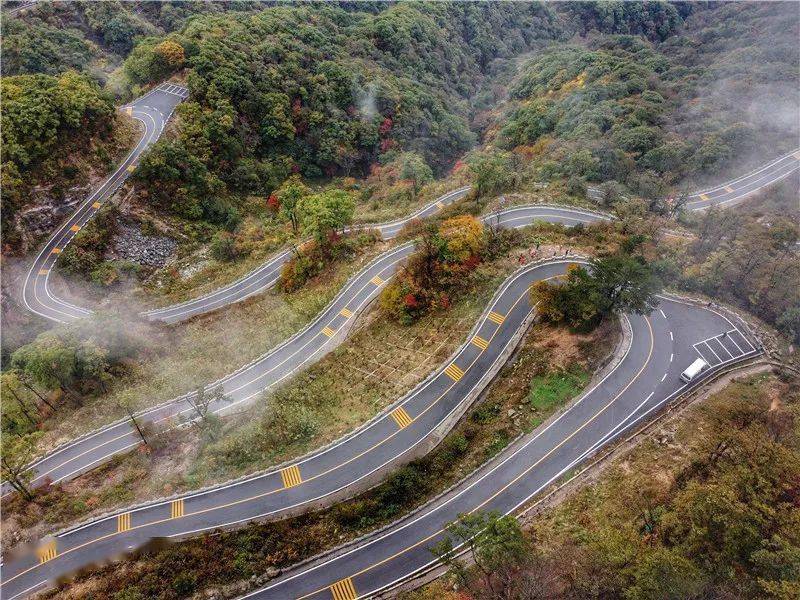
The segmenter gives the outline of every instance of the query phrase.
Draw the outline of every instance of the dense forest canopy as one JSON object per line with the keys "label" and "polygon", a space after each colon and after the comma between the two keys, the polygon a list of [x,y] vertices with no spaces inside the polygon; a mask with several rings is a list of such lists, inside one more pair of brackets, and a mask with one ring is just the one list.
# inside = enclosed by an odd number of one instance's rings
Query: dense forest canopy
{"label": "dense forest canopy", "polygon": [[[763,160],[795,146],[800,130],[796,112],[800,97],[800,75],[797,70],[797,19],[787,21],[791,7],[784,4],[766,5],[762,3],[740,7],[722,6],[715,10],[694,10],[684,27],[658,44],[633,35],[592,36],[582,45],[556,45],[527,62],[512,87],[510,106],[498,119],[496,144],[529,156],[542,157],[540,177],[577,177],[590,182],[618,181],[640,196],[655,198],[669,193],[669,186],[681,186],[682,182],[719,179],[735,165]],[[604,4],[571,7],[570,12],[582,15],[583,23],[597,23],[600,30],[637,31],[624,17],[626,12],[639,12],[646,6],[637,3],[622,12],[610,11],[621,18],[616,28],[608,27],[606,19],[597,16]],[[678,9],[670,7],[672,17],[678,18]],[[647,34],[657,40],[665,36]]]}
{"label": "dense forest canopy", "polygon": [[[365,3],[139,2],[42,2],[19,18],[7,18],[3,28],[3,74],[38,73],[56,76],[78,69],[121,98],[130,98],[173,75],[190,87],[191,97],[178,108],[174,129],[147,154],[137,172],[138,200],[172,216],[235,228],[249,196],[267,197],[293,174],[317,182],[336,175],[365,176],[411,152],[438,176],[481,140],[490,158],[482,161],[512,174],[500,177],[493,193],[526,181],[568,178],[579,184],[611,181],[617,199],[626,191],[647,198],[658,198],[762,160],[765,147],[774,155],[793,146],[800,132],[796,116],[800,83],[796,67],[798,22],[788,3],[716,4],[648,2],[492,3]],[[4,119],[4,138],[36,140],[53,132],[17,119]],[[6,177],[25,187],[28,172],[39,168],[36,160],[23,167],[12,160]],[[76,136],[86,140],[109,126],[102,121]],[[33,85],[34,79],[17,79],[17,86]],[[10,199],[26,196],[24,188]],[[494,108],[489,118],[480,110]]]}
{"label": "dense forest canopy", "polygon": [[252,10],[264,7],[257,1],[239,1],[191,2],[166,0],[162,2],[139,0],[129,1],[105,0],[101,2],[91,1],[53,2],[42,1],[16,18],[4,15],[2,75],[42,73],[55,74],[68,69],[82,70],[104,78],[108,65],[118,63],[144,37],[150,35],[162,35],[180,28],[190,17],[198,14],[219,13],[228,10]]}
{"label": "dense forest canopy", "polygon": [[2,97],[2,151],[3,230],[5,235],[8,223],[17,208],[25,202],[31,173],[50,163],[51,156],[68,141],[72,148],[84,149],[95,136],[108,134],[112,130],[115,108],[113,97],[101,90],[95,81],[74,71],[68,71],[58,76],[42,75],[22,75],[0,78],[0,93]]}
{"label": "dense forest canopy", "polygon": [[[204,16],[196,18],[167,40],[183,49],[183,57],[174,67],[184,66],[192,100],[179,107],[179,132],[175,139],[160,141],[142,165],[140,176],[154,192],[154,201],[186,216],[224,223],[231,219],[231,209],[224,199],[230,194],[267,194],[293,172],[310,179],[338,174],[365,174],[369,166],[397,149],[416,151],[439,172],[473,145],[476,138],[469,128],[467,99],[479,87],[485,67],[495,58],[516,55],[541,39],[552,39],[558,32],[552,12],[539,5],[397,4],[375,15],[319,6],[280,7],[253,15]],[[165,76],[162,39],[145,39],[125,62],[125,70],[134,82],[148,84]]]}

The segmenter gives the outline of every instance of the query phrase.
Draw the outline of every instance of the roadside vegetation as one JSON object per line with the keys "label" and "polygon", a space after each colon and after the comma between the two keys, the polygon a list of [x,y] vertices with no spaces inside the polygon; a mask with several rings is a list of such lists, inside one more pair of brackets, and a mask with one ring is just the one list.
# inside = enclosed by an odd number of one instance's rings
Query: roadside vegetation
{"label": "roadside vegetation", "polygon": [[631,256],[622,252],[614,255],[593,258],[589,267],[572,266],[562,282],[537,282],[531,291],[531,299],[544,320],[555,322],[564,322],[572,327],[585,330],[591,329],[606,319],[623,313],[648,314],[659,304],[656,296],[661,290],[661,283],[642,256]]}
{"label": "roadside vegetation", "polygon": [[[194,319],[180,328],[149,324],[129,317],[125,306],[76,323],[52,329],[11,354],[6,367],[29,381],[41,397],[51,402],[57,410],[44,407],[33,391],[26,391],[25,400],[41,409],[35,429],[42,438],[40,448],[44,449],[123,416],[118,400],[122,398],[136,410],[172,398],[225,375],[266,352],[309,322],[338,292],[345,281],[384,248],[376,246],[341,263],[310,281],[300,290],[289,294],[274,290],[227,309],[223,318],[215,314]],[[6,411],[3,415],[3,427],[14,427],[18,416]]]}
{"label": "roadside vegetation", "polygon": [[[524,534],[516,522],[490,515],[468,516],[451,527],[451,540],[458,540],[481,524],[491,526],[474,541],[478,567],[452,564],[452,579],[436,583],[423,590],[403,595],[403,600],[516,598],[520,600],[596,596],[639,600],[671,598],[795,598],[800,588],[800,541],[796,497],[800,455],[796,425],[799,400],[796,381],[782,381],[768,374],[739,380],[646,435],[636,448],[617,457],[592,483],[571,492],[565,500],[529,520]],[[452,591],[449,581],[458,582],[458,592]],[[446,544],[436,552],[444,554]]]}
{"label": "roadside vegetation", "polygon": [[729,302],[757,316],[776,328],[794,344],[800,343],[800,285],[800,256],[797,251],[797,243],[800,238],[797,201],[798,177],[794,178],[776,188],[762,193],[760,197],[735,210],[712,209],[697,215],[686,215],[685,220],[697,237],[689,243],[662,243],[661,258],[656,267],[663,278],[671,284]]}
{"label": "roadside vegetation", "polygon": [[[500,170],[510,178],[505,187],[519,187],[523,182],[568,179],[577,187],[588,182],[603,185],[606,207],[612,207],[627,194],[648,199],[652,211],[664,213],[674,208],[658,201],[694,186],[716,180],[764,160],[759,148],[770,148],[775,156],[795,146],[798,134],[796,118],[785,122],[800,103],[796,72],[786,80],[796,53],[797,20],[788,5],[753,3],[743,10],[728,5],[708,9],[686,5],[678,9],[690,14],[681,29],[672,29],[676,15],[653,19],[666,28],[647,38],[631,35],[595,35],[576,45],[555,44],[523,65],[510,90],[510,101],[488,129],[484,140],[496,146],[489,151]],[[575,4],[570,10],[581,15],[584,25],[603,24],[599,28],[610,34],[634,33],[624,9],[599,16],[599,4]],[[756,115],[748,107],[757,102],[775,108]],[[741,82],[757,81],[758,93]],[[732,26],[720,26],[721,19]],[[642,12],[635,17],[648,19]]]}
{"label": "roadside vegetation", "polygon": [[[364,494],[326,510],[275,523],[250,525],[236,532],[205,536],[199,539],[172,545],[167,549],[146,553],[126,564],[111,565],[94,574],[79,576],[77,582],[48,593],[43,597],[71,599],[93,594],[113,598],[179,599],[214,590],[223,598],[234,597],[277,575],[280,569],[393,521],[456,482],[482,463],[498,453],[519,434],[530,431],[552,415],[580,392],[592,373],[605,362],[619,335],[617,324],[610,321],[590,334],[574,334],[561,327],[535,326],[524,341],[516,358],[503,369],[482,402],[465,417],[434,451],[398,470],[384,483]],[[559,399],[544,406],[530,399],[555,393]],[[20,515],[20,519],[34,518]]]}
{"label": "roadside vegetation", "polygon": [[3,104],[2,127],[3,160],[2,169],[3,207],[2,216],[3,254],[23,254],[40,240],[37,234],[24,230],[36,226],[35,215],[31,216],[32,222],[24,223],[17,220],[22,210],[36,204],[32,200],[43,193],[38,186],[47,186],[49,194],[62,204],[73,186],[83,185],[105,173],[133,143],[136,127],[127,118],[116,114],[113,99],[87,76],[71,71],[58,76],[40,75],[3,76],[0,81]]}
{"label": "roadside vegetation", "polygon": [[[520,231],[497,232],[478,230],[496,250],[460,278],[458,292],[450,304],[431,307],[426,315],[404,322],[380,310],[369,314],[362,328],[353,333],[347,343],[279,387],[266,393],[262,401],[223,421],[222,430],[209,437],[201,430],[179,430],[158,437],[149,431],[140,451],[52,490],[44,503],[51,507],[43,513],[47,528],[113,507],[193,489],[263,469],[317,448],[362,424],[427,376],[459,345],[499,285],[520,264],[519,251],[527,259],[537,241],[543,258],[568,245],[583,251],[615,251],[624,239],[610,223],[577,230],[543,224]],[[86,390],[96,390],[78,405],[66,404],[48,418],[35,439],[42,448],[82,431],[126,415],[128,410],[168,399],[224,374],[258,354],[242,354],[257,347],[265,351],[268,338],[273,340],[299,319],[286,311],[300,298],[322,302],[321,290],[305,287],[296,293],[271,292],[262,300],[232,310],[239,312],[220,324],[211,316],[192,322],[181,337],[167,336],[161,344],[174,346],[166,362],[155,353],[142,364],[135,359],[107,369],[102,373],[117,372],[105,394],[88,381]],[[536,416],[565,399],[564,391],[575,391],[584,380],[583,372],[566,369],[540,382],[542,397],[531,398],[530,406]],[[443,218],[442,226],[452,243],[476,234],[473,217]],[[233,337],[225,325],[247,314],[253,319],[250,328]],[[345,274],[338,269],[339,285],[323,288],[327,299],[337,292]],[[122,495],[110,492],[120,485],[132,488]],[[376,248],[357,262],[362,265],[374,255]],[[264,327],[264,310],[275,327]],[[495,442],[500,449],[509,440],[500,437]],[[65,502],[77,496],[91,501]],[[282,298],[290,299],[288,306],[277,302]],[[25,416],[17,414],[10,427]],[[496,418],[489,408],[485,419]]]}
{"label": "roadside vegetation", "polygon": [[[143,159],[122,194],[122,210],[107,209],[78,235],[59,263],[62,271],[95,283],[89,292],[116,308],[98,319],[41,333],[28,315],[8,329],[10,293],[4,276],[2,474],[20,492],[2,506],[5,548],[106,510],[252,473],[312,450],[361,424],[416,384],[456,347],[500,282],[521,263],[570,251],[596,256],[591,269],[573,268],[562,285],[538,284],[532,293],[544,317],[486,395],[434,452],[410,464],[367,493],[322,512],[176,544],[79,579],[44,596],[184,599],[222,585],[221,596],[235,597],[302,559],[399,518],[542,423],[584,388],[617,336],[615,314],[648,310],[661,284],[737,305],[800,344],[800,265],[796,175],[735,211],[684,212],[685,192],[746,170],[798,145],[797,11],[790,3],[741,3],[383,4],[272,6],[216,3],[40,3],[25,20],[12,18],[3,25],[3,255],[25,254],[51,226],[36,221],[40,206],[65,206],[77,188],[110,171],[137,131],[113,106],[170,77],[191,89],[165,135]],[[472,541],[478,569],[447,562],[452,578],[407,596],[411,600],[458,598],[796,598],[799,594],[797,383],[764,376],[737,382],[660,430],[608,468],[598,481],[522,528],[499,515],[477,515],[450,526],[453,541],[490,527]],[[88,429],[212,381],[260,355],[312,319],[356,270],[388,246],[369,233],[340,235],[353,220],[375,222],[398,217],[467,182],[474,188],[465,201],[426,223],[412,222],[401,238],[420,238],[419,249],[345,345],[260,400],[257,406],[220,421],[197,407],[200,422],[188,430],[159,436],[147,429],[137,450],[73,481],[41,491],[31,490],[22,467],[37,453]],[[276,290],[172,329],[123,320],[134,302],[168,304],[227,284],[291,243],[296,248]],[[543,198],[613,212],[620,221],[572,229],[540,224],[521,232],[496,232],[468,215]],[[116,259],[110,249],[122,220],[178,242],[177,258],[156,269]],[[688,236],[665,235],[677,220]],[[600,199],[589,198],[588,186],[600,187]]]}

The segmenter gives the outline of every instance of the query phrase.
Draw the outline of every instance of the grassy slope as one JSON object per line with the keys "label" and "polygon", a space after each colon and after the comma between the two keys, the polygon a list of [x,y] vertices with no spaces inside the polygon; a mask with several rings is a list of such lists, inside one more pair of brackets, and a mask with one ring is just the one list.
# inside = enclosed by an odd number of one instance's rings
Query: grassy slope
{"label": "grassy slope", "polygon": [[54,444],[101,425],[122,415],[113,408],[115,397],[123,394],[132,395],[138,406],[145,407],[164,401],[231,372],[266,352],[309,322],[336,295],[348,278],[384,249],[376,246],[361,256],[319,276],[304,289],[292,294],[285,294],[273,290],[217,313],[194,319],[177,329],[165,328],[150,343],[149,354],[128,368],[129,373],[115,381],[108,394],[88,399],[84,406],[70,414],[59,413],[57,422],[49,423],[45,444]]}
{"label": "grassy slope", "polygon": [[97,576],[80,578],[76,583],[45,595],[69,600],[92,594],[107,597],[124,590],[133,597],[154,598],[184,598],[201,590],[218,589],[222,597],[234,597],[256,584],[244,581],[274,567],[282,568],[390,522],[448,487],[501,450],[512,439],[551,414],[579,391],[580,387],[562,388],[561,400],[545,409],[534,407],[529,401],[530,395],[553,389],[550,384],[561,377],[565,368],[581,373],[583,378],[596,369],[613,346],[618,335],[618,327],[610,324],[589,335],[574,335],[564,330],[536,326],[524,342],[516,360],[505,367],[490,388],[484,401],[466,417],[435,451],[399,470],[385,483],[363,495],[326,510],[276,523],[249,526],[239,531],[178,544],[162,552],[143,556],[134,562],[110,566]]}
{"label": "grassy slope", "polygon": [[[461,343],[499,284],[519,266],[516,250],[508,256],[480,266],[467,289],[454,301],[450,311],[433,314],[408,328],[377,315],[368,319],[347,343],[276,390],[265,410],[263,402],[227,421],[219,441],[204,440],[195,432],[180,431],[168,436],[148,453],[136,453],[64,485],[67,501],[57,492],[49,502],[54,506],[44,519],[55,525],[137,501],[196,488],[269,467],[327,443],[363,423],[414,386],[438,366]],[[263,314],[269,315],[269,322],[289,327],[291,314],[281,294],[271,293],[253,303],[231,309],[234,313],[221,319],[211,317],[191,323],[180,344],[165,361],[154,360],[138,370],[135,379],[117,387],[115,395],[130,389],[141,399],[152,403],[193,387],[210,366],[206,380],[236,354],[240,357],[233,368],[246,362],[244,352],[254,353],[279,335],[264,324]],[[553,248],[570,246],[586,253],[613,242],[613,236],[588,231],[582,238],[572,238],[558,227],[527,228],[517,248],[533,246],[533,240],[548,240],[542,246],[543,256],[550,256]],[[90,422],[98,424],[109,421],[113,395],[98,399],[59,424],[56,432],[69,432]],[[311,306],[318,307],[340,287],[330,285],[297,293]],[[571,391],[585,381],[580,373],[573,373],[567,387],[550,380],[539,382],[554,389],[557,404],[564,399],[563,390]],[[547,414],[548,404],[530,404],[533,427]],[[238,336],[230,334],[231,323],[239,323]],[[495,439],[497,450],[511,438]],[[494,420],[495,414],[486,414],[485,419]],[[306,310],[307,319],[317,313]]]}

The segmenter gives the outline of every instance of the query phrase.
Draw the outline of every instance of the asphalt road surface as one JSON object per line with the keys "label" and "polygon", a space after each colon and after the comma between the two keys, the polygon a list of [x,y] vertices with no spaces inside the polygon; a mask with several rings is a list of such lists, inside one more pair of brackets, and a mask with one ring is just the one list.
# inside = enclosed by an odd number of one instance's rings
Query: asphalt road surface
{"label": "asphalt road surface", "polygon": [[[87,317],[92,311],[57,298],[49,288],[49,277],[60,253],[77,233],[133,171],[140,156],[160,135],[175,106],[189,94],[187,90],[171,84],[163,84],[154,91],[123,108],[145,125],[145,134],[132,152],[114,173],[52,236],[35,260],[26,278],[23,289],[23,301],[27,308],[36,314],[57,322],[67,322]],[[144,312],[145,318],[171,323],[176,323],[244,300],[273,286],[278,279],[282,265],[291,257],[292,249],[286,249],[240,279],[219,289],[185,302]],[[690,194],[686,207],[690,210],[702,210],[712,206],[725,206],[742,200],[753,193],[786,177],[800,167],[800,148],[746,175],[715,187]],[[384,224],[359,226],[377,229],[385,240],[394,238],[410,220],[433,215],[447,205],[463,197],[471,188],[465,187],[443,195],[408,217]],[[603,193],[597,188],[588,188],[589,196],[596,199]]]}
{"label": "asphalt road surface", "polygon": [[[363,308],[373,300],[395,272],[398,266],[413,250],[413,244],[409,243],[385,252],[350,279],[337,296],[310,324],[275,348],[234,373],[207,387],[222,385],[228,401],[215,403],[211,408],[216,412],[228,411],[254,399],[265,390],[279,383],[300,369],[307,366],[341,343],[348,326]],[[101,464],[117,454],[128,451],[142,442],[130,419],[124,419],[62,446],[31,465],[34,472],[31,483],[36,486],[68,480]],[[610,218],[600,213],[567,207],[536,205],[525,207],[518,207],[484,217],[488,224],[510,227],[520,227],[538,220],[571,226],[580,223],[589,223]],[[194,417],[193,410],[187,400],[193,394],[188,394],[136,414],[141,425],[151,423],[160,428],[176,426]]]}
{"label": "asphalt road surface", "polygon": [[[205,531],[319,506],[356,483],[398,463],[429,436],[476,389],[486,384],[484,376],[532,311],[528,294],[531,283],[562,275],[573,261],[562,258],[523,268],[504,282],[464,343],[439,369],[381,416],[332,445],[281,469],[196,494],[189,494],[92,521],[43,541],[35,552],[9,559],[2,567],[2,594],[9,600],[39,590],[58,577],[93,563],[102,563],[157,538],[176,539]],[[711,369],[757,354],[755,343],[722,315],[705,308],[665,299],[651,316],[631,316],[632,345],[619,365],[559,419],[508,450],[475,477],[404,524],[362,544],[343,555],[286,575],[258,593],[265,598],[317,597],[354,598],[377,590],[432,561],[428,547],[435,541],[443,525],[459,513],[480,508],[512,511],[540,488],[685,387],[677,376],[709,343],[724,358]],[[362,305],[377,293],[412,246],[408,244],[388,252],[357,275],[310,329],[318,332],[302,342],[308,352],[330,342]],[[600,216],[563,213],[542,216],[540,207],[519,207],[491,217],[503,224],[520,227],[539,219],[597,220]]]}
{"label": "asphalt road surface", "polygon": [[26,277],[22,293],[23,304],[31,311],[52,321],[67,322],[86,317],[91,314],[89,310],[69,303],[54,296],[48,285],[50,275],[60,254],[72,239],[124,182],[137,165],[141,156],[160,136],[168,119],[179,102],[188,95],[187,89],[171,84],[163,84],[147,94],[120,109],[143,124],[144,132],[138,143],[118,167],[89,198],[85,200],[73,215],[57,229],[36,257]]}
{"label": "asphalt road surface", "polygon": [[[665,298],[660,309],[648,317],[632,316],[633,346],[618,367],[555,422],[520,441],[472,479],[399,527],[371,539],[348,552],[284,576],[256,595],[263,598],[312,597],[354,598],[377,591],[432,562],[428,549],[441,533],[442,526],[461,512],[480,508],[512,512],[550,482],[685,388],[677,374],[697,356],[703,356],[714,369],[757,353],[755,342],[719,313]],[[2,567],[2,597],[14,598],[42,589],[54,578],[92,563],[106,561],[158,537],[174,538],[318,505],[342,490],[399,460],[428,438],[476,385],[531,311],[526,294],[531,282],[561,275],[569,262],[561,260],[524,269],[506,281],[467,341],[438,372],[401,400],[398,406],[337,443],[279,471],[164,502],[159,502],[90,522],[47,540],[32,553],[10,558]],[[357,313],[373,299],[414,247],[410,243],[386,252],[351,279],[338,296],[309,326],[258,360],[220,381],[229,400],[212,407],[218,413],[250,400],[339,344]],[[146,148],[158,138],[176,105],[188,94],[184,88],[165,84],[123,109],[144,124],[144,136],[114,174],[56,232],[37,257],[25,283],[23,298],[28,309],[56,322],[84,318],[90,311],[54,297],[48,288],[48,278],[60,252],[127,177]],[[35,483],[70,479],[141,442],[127,420],[102,429],[61,448],[34,464]],[[239,301],[272,285],[289,252],[283,252],[237,282],[195,300],[147,313],[147,317],[174,322]],[[692,195],[688,207],[695,210],[730,204],[789,175],[800,166],[800,151],[781,157],[749,175]],[[538,220],[574,225],[609,218],[593,211],[543,205],[511,208],[483,219],[507,227],[521,227]],[[193,417],[184,396],[142,413],[141,418],[170,428]],[[443,196],[407,218],[376,227],[385,239],[393,238],[410,218],[429,216],[468,192],[467,187]]]}
{"label": "asphalt road surface", "polygon": [[738,203],[750,195],[759,191],[783,179],[800,168],[800,148],[777,159],[749,173],[738,178],[717,186],[690,194],[686,206],[687,210],[701,210],[713,207],[723,207]]}
{"label": "asphalt road surface", "polygon": [[412,574],[423,571],[434,564],[430,548],[443,537],[443,527],[463,513],[492,510],[515,515],[525,503],[572,468],[582,463],[603,445],[618,437],[687,387],[678,377],[682,369],[698,356],[694,346],[708,343],[725,346],[717,350],[726,357],[714,369],[757,352],[744,334],[722,315],[664,297],[659,309],[647,317],[633,316],[629,318],[633,333],[632,345],[619,366],[548,426],[541,427],[508,448],[496,458],[446,495],[395,525],[327,558],[289,572],[246,598],[259,599],[311,598],[345,600],[368,596],[390,587]]}
{"label": "asphalt road surface", "polygon": [[[713,206],[722,207],[730,206],[740,202],[755,193],[778,182],[797,170],[800,166],[800,148],[761,166],[757,169],[735,179],[706,189],[689,193],[685,208],[692,211],[708,209]],[[597,187],[588,187],[587,192],[589,197],[595,200],[601,200],[603,196],[602,190]]]}
{"label": "asphalt road surface", "polygon": [[[207,313],[243,300],[272,287],[278,280],[282,266],[292,255],[293,250],[289,248],[281,252],[253,271],[236,281],[224,287],[197,298],[179,304],[143,313],[147,318],[168,323],[175,323],[198,315]],[[376,229],[384,240],[389,240],[397,236],[405,225],[414,219],[422,219],[434,214],[446,206],[464,197],[469,190],[469,186],[447,193],[405,218],[383,224],[359,226],[347,229]]]}

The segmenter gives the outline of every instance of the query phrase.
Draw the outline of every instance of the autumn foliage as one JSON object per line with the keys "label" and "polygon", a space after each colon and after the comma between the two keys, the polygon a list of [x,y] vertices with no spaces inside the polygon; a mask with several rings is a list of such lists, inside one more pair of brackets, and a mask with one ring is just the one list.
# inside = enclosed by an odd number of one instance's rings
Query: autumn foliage
{"label": "autumn foliage", "polygon": [[486,246],[486,239],[482,223],[472,216],[464,215],[445,220],[440,226],[430,225],[424,228],[417,249],[397,276],[385,289],[380,298],[380,307],[393,318],[403,323],[410,324],[432,310],[449,308],[453,297],[461,290],[469,275],[481,262]]}

